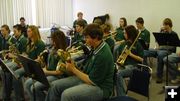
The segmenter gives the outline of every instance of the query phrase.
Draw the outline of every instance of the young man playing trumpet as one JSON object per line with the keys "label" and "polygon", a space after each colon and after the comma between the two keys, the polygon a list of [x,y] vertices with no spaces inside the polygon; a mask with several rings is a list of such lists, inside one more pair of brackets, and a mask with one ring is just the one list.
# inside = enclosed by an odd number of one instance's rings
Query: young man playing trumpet
{"label": "young man playing trumpet", "polygon": [[48,94],[46,98],[46,101],[100,101],[105,98],[107,98],[111,95],[113,88],[113,82],[114,66],[112,54],[110,49],[108,45],[102,40],[103,36],[103,33],[99,25],[95,24],[89,24],[84,30],[83,35],[84,33],[85,37],[86,44],[92,47],[92,52],[89,57],[88,57],[83,71],[78,70],[75,66],[74,62],[73,61],[69,62],[66,63],[66,69],[74,74],[74,75],[69,77],[54,81],[52,84],[51,88],[49,89]]}
{"label": "young man playing trumpet", "polygon": [[[143,59],[142,56],[143,58],[143,49],[139,42],[138,43],[138,39],[139,35],[138,32],[134,26],[132,25],[128,25],[130,26],[125,27],[125,31],[124,33],[125,39],[126,39],[124,43],[123,42],[119,48],[119,52],[121,53],[119,56],[117,63],[119,63],[120,66],[118,67],[119,69],[116,76],[117,76],[117,83],[116,81],[117,89],[117,94],[118,96],[122,96],[126,95],[125,90],[124,83],[124,79],[122,78],[129,77],[133,74],[132,73],[133,69],[136,69],[136,64],[141,63],[142,63]],[[127,56],[127,58],[124,57],[124,55],[125,53]],[[124,63],[121,61],[124,59],[122,58],[125,58],[124,61],[125,59]],[[131,46],[131,49],[128,48],[130,48]],[[126,46],[127,48],[125,48]],[[122,63],[124,64],[120,64]]]}

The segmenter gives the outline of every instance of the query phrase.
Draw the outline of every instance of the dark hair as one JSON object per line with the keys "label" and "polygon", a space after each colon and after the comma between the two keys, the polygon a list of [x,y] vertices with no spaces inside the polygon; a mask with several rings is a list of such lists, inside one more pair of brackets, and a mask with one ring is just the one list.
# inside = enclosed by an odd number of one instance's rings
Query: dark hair
{"label": "dark hair", "polygon": [[88,35],[93,39],[97,38],[98,40],[102,40],[103,36],[103,33],[101,28],[98,24],[92,23],[94,24],[90,24],[86,26],[83,32],[83,35],[87,36]]}
{"label": "dark hair", "polygon": [[21,20],[25,20],[24,16],[23,18],[22,16],[20,19],[21,22]]}
{"label": "dark hair", "polygon": [[127,25],[129,26],[125,27],[125,30],[127,34],[129,40],[130,39],[132,41],[134,41],[138,34],[138,30],[136,30],[136,28],[132,25]]}
{"label": "dark hair", "polygon": [[17,24],[12,27],[18,30],[18,31],[22,31],[22,26],[19,24]]}
{"label": "dark hair", "polygon": [[10,29],[8,25],[4,24],[6,25],[2,25],[1,28],[4,28],[9,31],[7,32],[10,33]]}
{"label": "dark hair", "polygon": [[77,16],[82,15],[84,14],[82,12],[78,12],[77,15]]}
{"label": "dark hair", "polygon": [[163,22],[164,25],[169,25],[172,29],[173,23],[172,25],[172,20],[169,18],[165,18]]}
{"label": "dark hair", "polygon": [[142,17],[140,17],[136,19],[136,23],[144,24],[144,21]]}
{"label": "dark hair", "polygon": [[104,14],[105,18],[109,20],[110,18],[109,14],[105,14],[105,16]]}
{"label": "dark hair", "polygon": [[83,20],[78,20],[76,23],[76,25],[78,25],[84,28],[86,25]]}
{"label": "dark hair", "polygon": [[111,28],[111,25],[107,23],[102,25],[101,26],[102,30],[105,34],[106,33],[110,32]]}
{"label": "dark hair", "polygon": [[55,44],[55,48],[58,49],[66,50],[67,45],[66,44],[66,38],[64,33],[58,29],[54,29],[56,30],[52,31],[51,36],[52,40]]}
{"label": "dark hair", "polygon": [[119,19],[122,19],[124,22],[124,26],[122,27],[126,27],[127,25],[127,21],[125,17],[123,17]]}

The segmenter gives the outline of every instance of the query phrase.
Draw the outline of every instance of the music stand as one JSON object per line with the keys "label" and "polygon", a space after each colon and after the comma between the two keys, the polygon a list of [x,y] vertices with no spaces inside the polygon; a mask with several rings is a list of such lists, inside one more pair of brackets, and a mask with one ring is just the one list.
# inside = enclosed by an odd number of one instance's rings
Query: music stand
{"label": "music stand", "polygon": [[39,81],[40,82],[46,86],[48,88],[50,85],[42,69],[41,70],[41,66],[40,63],[37,62],[29,58],[25,57],[21,55],[18,55],[17,57],[18,59],[22,64],[26,74],[27,74],[28,77],[32,78],[33,83],[34,101],[36,101],[35,87],[34,85],[35,81]]}
{"label": "music stand", "polygon": [[[163,33],[153,32],[153,34],[156,40],[159,45],[174,46],[180,46],[180,41],[177,34],[165,33]],[[168,86],[168,53],[167,54],[167,58],[166,73],[166,86]],[[166,50],[168,51],[168,49]]]}

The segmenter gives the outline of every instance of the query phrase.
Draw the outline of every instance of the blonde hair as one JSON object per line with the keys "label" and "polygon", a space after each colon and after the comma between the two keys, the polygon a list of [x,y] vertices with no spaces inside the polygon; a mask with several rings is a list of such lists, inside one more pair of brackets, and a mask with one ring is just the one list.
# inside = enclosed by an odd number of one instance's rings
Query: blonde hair
{"label": "blonde hair", "polygon": [[30,28],[32,32],[32,34],[33,40],[30,41],[33,41],[35,43],[40,40],[41,40],[40,32],[39,31],[38,27],[34,26],[36,25],[31,25],[27,28]]}

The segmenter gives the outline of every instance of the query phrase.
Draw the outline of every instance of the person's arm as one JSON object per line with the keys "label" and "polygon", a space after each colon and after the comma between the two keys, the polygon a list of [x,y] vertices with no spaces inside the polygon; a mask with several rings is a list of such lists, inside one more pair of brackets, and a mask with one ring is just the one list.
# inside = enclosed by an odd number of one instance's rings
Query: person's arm
{"label": "person's arm", "polygon": [[94,83],[90,80],[88,75],[82,72],[76,68],[73,62],[69,63],[66,63],[66,68],[69,72],[70,71],[83,81],[88,84],[93,85]]}
{"label": "person's arm", "polygon": [[43,70],[46,76],[47,75],[60,75],[64,73],[58,70],[54,70],[52,71],[45,69],[47,68],[43,68]]}
{"label": "person's arm", "polygon": [[143,62],[143,58],[141,58],[141,57],[130,52],[129,55],[131,57],[136,60],[140,62]]}

